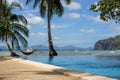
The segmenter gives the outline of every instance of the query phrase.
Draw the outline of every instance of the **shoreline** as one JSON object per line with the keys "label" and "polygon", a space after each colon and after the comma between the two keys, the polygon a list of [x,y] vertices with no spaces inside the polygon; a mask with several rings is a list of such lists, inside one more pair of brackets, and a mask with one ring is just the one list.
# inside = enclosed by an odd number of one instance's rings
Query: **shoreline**
{"label": "shoreline", "polygon": [[[8,57],[8,60],[6,60],[0,62],[1,65],[1,62],[5,64],[3,65],[6,65],[4,68],[6,67],[7,69],[7,64],[8,66],[7,61],[8,61],[9,65],[11,61],[11,63],[15,63],[17,64],[13,64],[15,65],[14,68],[15,66],[18,67],[18,65],[24,69],[27,65],[28,66],[32,69],[37,68],[38,70],[41,69],[45,71],[47,70],[49,74],[50,70],[51,71],[55,74],[57,74],[61,76],[62,74],[62,77],[60,78],[64,77],[68,77],[65,79],[60,79],[61,80],[66,80],[68,79],[67,78],[71,78],[67,80],[116,80],[118,79],[115,79],[107,77],[96,75],[91,74],[89,73],[85,73],[77,71],[71,70],[64,68],[56,66],[46,64],[42,63],[35,62],[33,61],[27,60],[16,58],[11,58],[9,59]],[[46,79],[37,79],[40,80],[48,80]],[[0,70],[0,74],[2,74],[1,71],[3,70]],[[9,80],[16,80],[14,79],[8,79]],[[58,80],[59,80],[58,75],[56,78],[58,78]],[[28,79],[29,80],[35,80],[33,79]],[[23,80],[27,80],[27,79],[23,79]],[[10,66],[11,68],[13,65]],[[6,79],[4,79],[4,80],[8,80]],[[12,68],[11,71],[12,73]],[[4,62],[6,61],[6,63]],[[17,80],[19,80],[18,78]],[[53,80],[52,78],[51,80]],[[53,79],[55,80],[57,79]],[[22,66],[23,65],[25,66]],[[16,69],[17,71],[17,68]]]}
{"label": "shoreline", "polygon": [[[101,51],[97,50],[99,51],[57,51],[59,57],[60,56],[72,56],[76,55],[80,56],[85,55],[98,56],[120,56],[120,50],[110,51]],[[49,55],[47,51],[37,51],[31,55],[35,56],[48,56]],[[0,56],[8,56],[11,54],[7,51],[0,51]],[[24,56],[21,52],[15,52],[19,55]]]}

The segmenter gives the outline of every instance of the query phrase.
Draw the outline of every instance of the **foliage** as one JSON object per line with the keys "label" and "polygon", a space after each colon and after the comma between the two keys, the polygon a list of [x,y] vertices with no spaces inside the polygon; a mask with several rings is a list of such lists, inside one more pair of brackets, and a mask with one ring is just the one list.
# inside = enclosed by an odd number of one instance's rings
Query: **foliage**
{"label": "foliage", "polygon": [[91,4],[90,10],[94,11],[95,12],[99,12],[100,14],[100,19],[104,20],[105,21],[113,20],[117,23],[118,22],[120,22],[120,0],[100,0],[100,1],[92,5]]}
{"label": "foliage", "polygon": [[28,36],[29,31],[28,30],[26,26],[27,25],[27,21],[25,17],[21,15],[19,15],[12,13],[12,10],[16,8],[20,8],[21,10],[21,8],[20,4],[19,4],[15,2],[14,2],[11,4],[10,5],[6,2],[5,1],[2,5],[2,12],[0,22],[0,40],[3,42],[8,42],[12,48],[16,48],[14,47],[20,48],[21,44],[22,45],[25,47],[27,47],[27,43],[28,44],[26,39]]}
{"label": "foliage", "polygon": [[[35,9],[38,5],[39,7],[40,16],[45,17],[48,10],[47,11],[48,7],[48,5],[49,3],[51,7],[50,8],[50,17],[52,17],[54,13],[55,14],[59,16],[59,17],[63,15],[64,10],[63,6],[61,2],[61,0],[26,0],[26,4],[30,3],[30,2],[34,1],[33,9],[34,7]],[[67,4],[70,4],[71,2],[71,0],[65,0],[66,5]]]}

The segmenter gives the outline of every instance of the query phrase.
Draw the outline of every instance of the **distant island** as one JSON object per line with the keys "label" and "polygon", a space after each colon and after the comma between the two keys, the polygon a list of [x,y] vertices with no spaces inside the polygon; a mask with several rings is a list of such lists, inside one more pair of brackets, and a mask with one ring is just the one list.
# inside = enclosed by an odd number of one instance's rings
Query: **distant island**
{"label": "distant island", "polygon": [[100,40],[95,43],[94,50],[120,50],[120,35],[115,36],[117,37],[111,38]]}

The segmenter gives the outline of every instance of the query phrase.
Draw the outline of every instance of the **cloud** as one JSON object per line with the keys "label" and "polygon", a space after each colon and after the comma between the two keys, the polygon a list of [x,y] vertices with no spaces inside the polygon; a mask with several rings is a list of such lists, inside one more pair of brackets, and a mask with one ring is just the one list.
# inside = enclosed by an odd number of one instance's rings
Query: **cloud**
{"label": "cloud", "polygon": [[75,19],[80,18],[80,14],[76,13],[71,13],[67,14],[69,18],[74,18]]}
{"label": "cloud", "polygon": [[12,2],[16,2],[20,4],[22,7],[23,8],[24,8],[23,3],[22,3],[18,0],[7,0],[8,4],[11,4]]}
{"label": "cloud", "polygon": [[37,13],[39,11],[35,9],[36,10],[26,10],[28,9],[21,11],[20,12],[16,12],[16,13],[23,14],[27,14],[32,13],[30,14],[34,13]]}
{"label": "cloud", "polygon": [[115,37],[116,35],[120,35],[120,32],[112,32],[114,33],[103,34],[99,36],[101,37],[110,38],[111,37]]}
{"label": "cloud", "polygon": [[29,29],[33,28],[29,25],[27,25],[27,28]]}
{"label": "cloud", "polygon": [[100,16],[97,16],[85,15],[83,13],[82,17],[87,18],[89,20],[91,20],[98,23],[104,23],[106,22],[102,20],[101,21]]}
{"label": "cloud", "polygon": [[28,20],[29,23],[34,24],[39,24],[44,25],[45,24],[44,19],[43,19],[39,16],[37,16],[33,14],[29,14],[25,15],[27,20]]}
{"label": "cloud", "polygon": [[52,39],[59,40],[61,39],[59,35],[59,38],[58,36],[54,36],[56,37],[52,37],[54,38]]}
{"label": "cloud", "polygon": [[38,36],[43,37],[47,37],[47,33],[44,33],[40,32],[39,31]]}
{"label": "cloud", "polygon": [[35,33],[30,33],[30,36],[35,36]]}
{"label": "cloud", "polygon": [[112,21],[108,23],[109,26],[112,30],[113,31],[117,33],[120,33],[120,25]]}
{"label": "cloud", "polygon": [[76,2],[70,2],[72,3],[68,5],[67,6],[63,0],[62,2],[64,7],[66,7],[70,10],[78,10],[82,8],[81,6],[82,5]]}
{"label": "cloud", "polygon": [[63,24],[52,24],[51,27],[53,29],[60,29],[67,28],[71,25]]}
{"label": "cloud", "polygon": [[87,33],[94,33],[96,31],[93,29],[81,29],[80,32]]}
{"label": "cloud", "polygon": [[41,32],[37,32],[39,33],[30,33],[30,36],[34,37],[38,37],[45,38],[47,37],[47,33]]}
{"label": "cloud", "polygon": [[79,40],[68,40],[67,42],[70,44],[76,44],[80,42]]}

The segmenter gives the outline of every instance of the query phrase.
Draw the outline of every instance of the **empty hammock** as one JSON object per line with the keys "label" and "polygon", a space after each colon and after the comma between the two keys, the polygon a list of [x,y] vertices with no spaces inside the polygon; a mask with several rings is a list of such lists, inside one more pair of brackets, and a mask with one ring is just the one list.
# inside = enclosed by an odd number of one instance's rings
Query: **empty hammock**
{"label": "empty hammock", "polygon": [[30,54],[35,53],[33,52],[37,50],[35,50],[25,51],[19,50],[25,55],[32,55]]}

